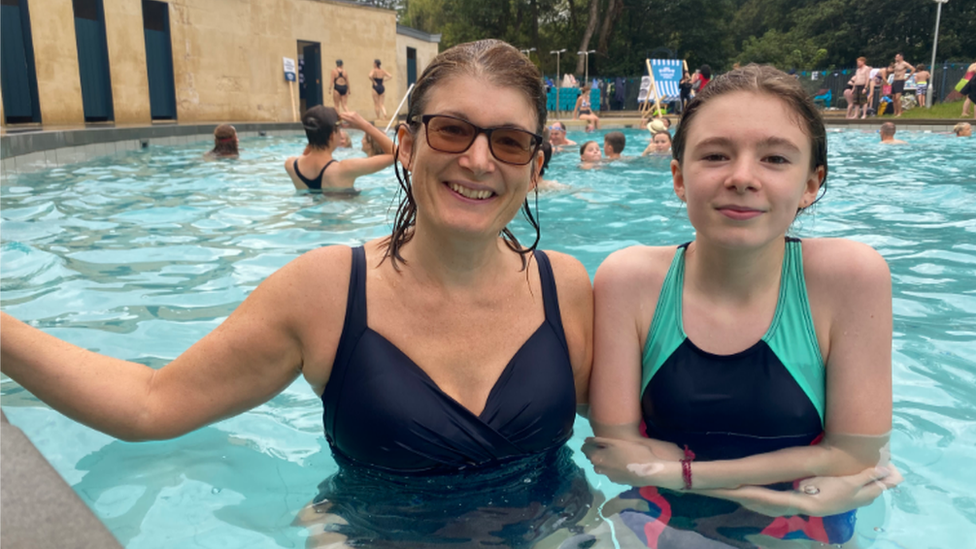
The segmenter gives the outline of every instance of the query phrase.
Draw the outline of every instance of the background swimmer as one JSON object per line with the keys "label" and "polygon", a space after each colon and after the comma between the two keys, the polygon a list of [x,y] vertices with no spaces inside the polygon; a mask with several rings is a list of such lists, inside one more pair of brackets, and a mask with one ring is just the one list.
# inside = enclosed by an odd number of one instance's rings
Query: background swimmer
{"label": "background swimmer", "polygon": [[671,153],[672,137],[668,131],[661,131],[654,134],[651,141],[642,153],[642,156],[655,155],[667,155]]}
{"label": "background swimmer", "polygon": [[239,139],[234,126],[227,124],[221,124],[214,131],[214,148],[203,155],[205,159],[210,160],[224,158],[239,158]]}
{"label": "background swimmer", "polygon": [[625,148],[626,142],[626,137],[622,132],[616,131],[607,133],[604,137],[604,154],[607,160],[616,160],[622,158],[621,154]]}
{"label": "background swimmer", "polygon": [[579,166],[583,169],[591,169],[602,161],[602,157],[600,147],[596,141],[591,140],[584,143],[580,148],[581,165]]}
{"label": "background swimmer", "polygon": [[884,122],[879,131],[881,143],[889,145],[899,145],[908,144],[904,141],[893,138],[896,132],[896,127],[894,123],[890,122]]}
{"label": "background swimmer", "polygon": [[562,152],[565,147],[576,146],[577,143],[566,138],[566,130],[565,126],[562,122],[556,121],[548,128],[549,136],[549,141],[553,148],[553,152]]}

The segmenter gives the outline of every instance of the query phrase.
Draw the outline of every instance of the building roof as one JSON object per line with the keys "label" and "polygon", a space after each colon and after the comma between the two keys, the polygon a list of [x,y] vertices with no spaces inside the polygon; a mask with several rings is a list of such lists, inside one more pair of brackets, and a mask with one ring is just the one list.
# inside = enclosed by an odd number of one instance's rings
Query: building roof
{"label": "building roof", "polygon": [[411,37],[416,39],[433,43],[440,43],[442,34],[431,34],[409,27],[397,23],[396,28],[397,35],[398,34]]}

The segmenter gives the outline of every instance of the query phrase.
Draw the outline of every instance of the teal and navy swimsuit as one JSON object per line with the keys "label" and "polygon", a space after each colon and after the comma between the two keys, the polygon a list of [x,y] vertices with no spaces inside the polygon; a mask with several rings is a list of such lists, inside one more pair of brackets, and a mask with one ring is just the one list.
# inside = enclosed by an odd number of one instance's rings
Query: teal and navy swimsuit
{"label": "teal and navy swimsuit", "polygon": [[[663,284],[643,354],[641,404],[643,424],[648,437],[668,441],[693,450],[699,460],[726,460],[818,443],[823,435],[825,399],[825,366],[814,329],[803,272],[801,241],[787,238],[778,299],[771,326],[758,342],[737,354],[718,355],[702,350],[684,334],[682,318],[682,297],[687,244],[678,248]],[[631,490],[620,497],[642,498],[650,505],[650,513],[635,513],[623,520],[652,547],[667,547],[666,538],[681,534],[663,529],[665,525],[681,530],[695,530],[707,537],[739,547],[750,547],[744,536],[760,533],[782,539],[809,539],[831,544],[843,543],[853,536],[855,512],[828,517],[768,517],[748,511],[732,502],[650,487]],[[790,484],[773,488],[791,489]]]}

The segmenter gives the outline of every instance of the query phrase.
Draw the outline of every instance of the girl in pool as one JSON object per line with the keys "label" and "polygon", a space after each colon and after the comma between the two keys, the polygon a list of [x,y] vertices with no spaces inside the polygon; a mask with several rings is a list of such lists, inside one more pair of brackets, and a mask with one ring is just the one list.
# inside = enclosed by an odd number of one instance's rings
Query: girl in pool
{"label": "girl in pool", "polygon": [[654,133],[651,141],[642,154],[642,156],[655,155],[668,155],[671,153],[672,139],[670,133],[666,130]]}
{"label": "girl in pool", "polygon": [[592,140],[584,143],[580,148],[581,165],[579,166],[583,169],[592,169],[602,161],[602,153],[598,142]]}
{"label": "girl in pool", "polygon": [[233,158],[235,159],[239,157],[239,139],[234,126],[227,124],[221,124],[214,130],[214,148],[203,155],[205,159],[210,160],[225,158]]}
{"label": "girl in pool", "polygon": [[[323,483],[310,515],[330,524],[314,531],[311,543],[365,543],[411,547],[448,544],[528,547],[551,532],[574,525],[593,502],[584,477],[565,444],[571,435],[577,405],[586,403],[592,348],[592,292],[586,268],[570,256],[535,249],[540,235],[528,202],[542,167],[541,135],[546,119],[546,96],[539,70],[514,47],[493,39],[455,46],[434,58],[415,85],[407,122],[398,129],[398,175],[403,191],[392,234],[357,247],[326,246],[300,256],[262,282],[220,326],[161,370],[101,355],[63,342],[4,314],[0,316],[2,371],[40,398],[74,419],[127,441],[175,437],[264,403],[302,375],[323,400],[325,434],[340,471]],[[537,230],[530,245],[523,245],[507,227],[521,208]]]}
{"label": "girl in pool", "polygon": [[[388,136],[353,111],[338,115],[335,109],[319,105],[310,109],[303,114],[302,120],[308,141],[308,144],[300,157],[291,157],[285,160],[285,169],[297,189],[304,189],[347,192],[354,191],[355,178],[385,169],[393,163],[392,142]],[[340,161],[333,159],[333,153],[341,144],[340,121],[345,121],[353,127],[361,130],[382,148],[383,154],[366,158],[352,158]]]}
{"label": "girl in pool", "polygon": [[384,120],[388,117],[384,102],[385,87],[383,83],[393,77],[387,71],[381,68],[381,61],[377,58],[374,62],[374,66],[368,74],[372,89],[372,93],[376,118]]}
{"label": "girl in pool", "polygon": [[696,239],[682,246],[626,248],[609,256],[595,275],[595,359],[591,397],[591,420],[596,436],[583,447],[598,473],[635,488],[621,495],[618,503],[631,505],[620,516],[650,546],[667,547],[700,534],[740,548],[774,537],[841,544],[853,538],[854,510],[900,480],[887,463],[887,440],[891,425],[891,280],[884,258],[866,245],[838,239],[796,239],[786,235],[796,215],[814,203],[827,175],[826,135],[820,114],[795,79],[773,68],[751,65],[715,79],[689,104],[674,140],[672,168],[675,195],[686,204]]}
{"label": "girl in pool", "polygon": [[581,93],[577,100],[574,110],[574,119],[585,120],[587,123],[587,131],[599,129],[600,118],[592,111],[590,102],[591,96],[590,92],[591,87],[588,83],[581,89]]}

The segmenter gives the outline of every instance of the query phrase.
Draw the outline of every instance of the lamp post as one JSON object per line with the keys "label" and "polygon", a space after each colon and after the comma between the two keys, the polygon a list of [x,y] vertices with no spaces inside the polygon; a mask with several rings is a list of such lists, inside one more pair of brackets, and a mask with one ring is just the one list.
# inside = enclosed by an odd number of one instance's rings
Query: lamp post
{"label": "lamp post", "polygon": [[[937,8],[937,15],[933,47],[930,76],[930,80],[933,80],[935,66],[936,60],[936,55],[938,38],[942,4],[947,3],[949,0],[935,0],[938,5]],[[932,109],[933,83],[935,82],[930,82],[927,90],[926,99],[926,104],[929,109]]]}
{"label": "lamp post", "polygon": [[578,55],[584,55],[585,59],[584,58],[585,68],[585,74],[584,81],[589,83],[588,76],[588,54],[597,52],[595,50],[589,50],[585,51],[577,51]]}
{"label": "lamp post", "polygon": [[561,83],[559,75],[560,59],[560,54],[566,51],[565,47],[564,49],[558,50],[550,51],[550,54],[557,54],[556,79],[556,86],[557,96],[556,113],[558,119],[559,113],[559,107],[560,91]]}
{"label": "lamp post", "polygon": [[519,51],[528,57],[531,58],[530,53],[530,52],[535,51],[536,51],[536,48],[532,47],[534,48],[523,49]]}

